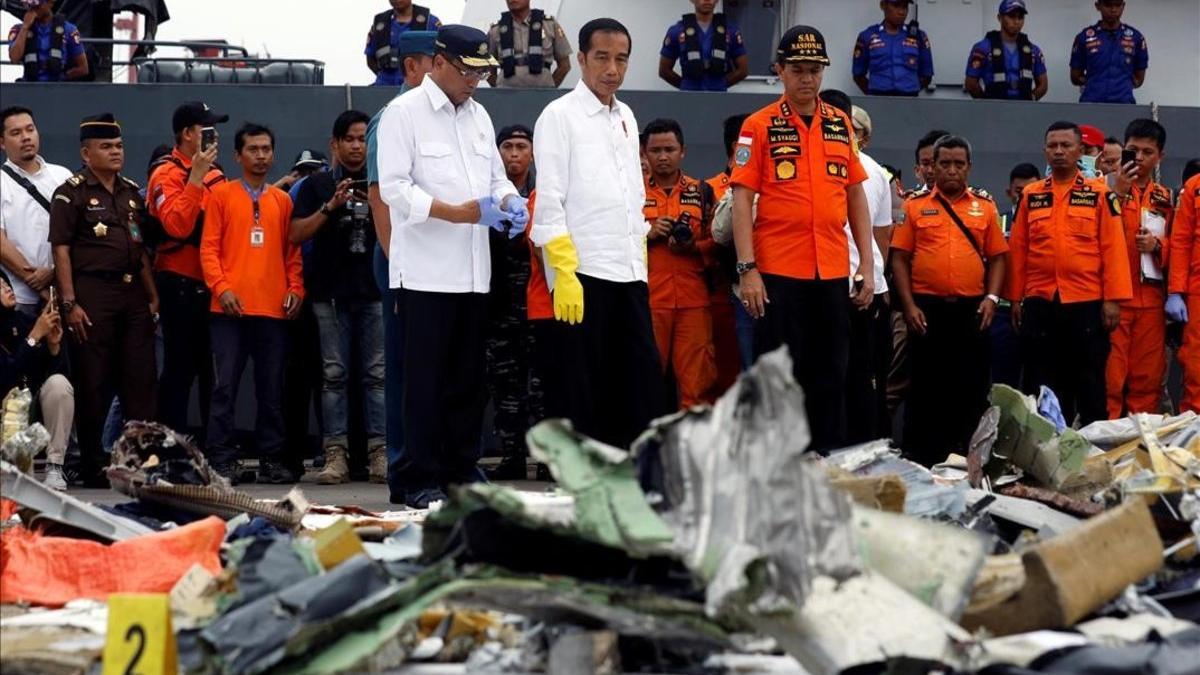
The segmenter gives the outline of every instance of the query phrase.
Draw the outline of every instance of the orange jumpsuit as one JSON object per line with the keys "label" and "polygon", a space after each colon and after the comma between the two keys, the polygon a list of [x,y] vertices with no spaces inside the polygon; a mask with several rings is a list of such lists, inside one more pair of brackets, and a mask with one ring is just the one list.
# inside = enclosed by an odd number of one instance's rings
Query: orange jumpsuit
{"label": "orange jumpsuit", "polygon": [[[1106,368],[1106,386],[1109,417],[1115,419],[1128,413],[1158,413],[1165,367],[1165,297],[1163,281],[1145,278],[1141,271],[1142,254],[1137,250],[1136,236],[1142,225],[1143,212],[1149,212],[1163,219],[1164,227],[1170,224],[1173,204],[1170,190],[1151,181],[1144,189],[1134,186],[1122,207],[1122,219],[1128,252],[1132,286],[1132,299],[1122,304],[1120,325],[1110,336],[1111,349]],[[1160,249],[1153,254],[1160,267],[1169,259],[1166,230],[1159,239]]]}
{"label": "orange jumpsuit", "polygon": [[680,404],[685,407],[704,403],[716,377],[716,364],[709,291],[705,275],[707,261],[711,259],[714,245],[705,212],[707,186],[680,173],[679,182],[673,186],[659,186],[651,177],[647,177],[644,216],[652,224],[660,218],[679,219],[684,212],[690,215],[694,248],[681,252],[672,251],[667,238],[648,240],[648,267],[651,319],[664,370],[671,369],[676,379]]}
{"label": "orange jumpsuit", "polygon": [[[732,282],[716,260],[709,261],[709,272],[713,281],[710,299],[717,375],[707,398],[714,400],[730,388],[734,383],[741,369],[740,354],[731,295]],[[714,205],[722,199],[730,186],[730,170],[728,169],[705,181],[714,191]]]}
{"label": "orange jumpsuit", "polygon": [[1182,345],[1177,355],[1183,369],[1183,395],[1179,409],[1200,412],[1200,221],[1200,174],[1188,180],[1180,194],[1170,238],[1171,244],[1168,284],[1168,293],[1185,295],[1189,319],[1185,326]]}

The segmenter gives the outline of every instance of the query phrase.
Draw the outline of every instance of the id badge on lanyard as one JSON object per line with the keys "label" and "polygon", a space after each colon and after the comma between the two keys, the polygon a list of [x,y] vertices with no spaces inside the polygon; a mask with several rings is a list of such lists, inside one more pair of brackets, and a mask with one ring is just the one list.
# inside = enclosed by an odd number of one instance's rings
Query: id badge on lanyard
{"label": "id badge on lanyard", "polygon": [[263,192],[265,187],[256,191],[252,188],[243,179],[242,184],[252,201],[254,223],[250,231],[250,246],[253,248],[263,248],[265,244],[265,231],[261,224],[261,211],[259,199]]}

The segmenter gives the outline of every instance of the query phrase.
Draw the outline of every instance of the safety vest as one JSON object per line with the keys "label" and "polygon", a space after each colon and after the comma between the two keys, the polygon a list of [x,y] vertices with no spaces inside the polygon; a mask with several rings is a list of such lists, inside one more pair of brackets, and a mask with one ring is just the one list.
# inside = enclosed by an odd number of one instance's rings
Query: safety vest
{"label": "safety vest", "polygon": [[[526,62],[530,75],[536,75],[542,72],[545,59],[545,51],[543,45],[543,27],[545,19],[544,11],[537,9],[531,10]],[[514,21],[511,12],[506,11],[502,13],[499,25],[501,66],[505,77],[513,77],[517,63],[514,46]]]}
{"label": "safety vest", "polygon": [[[63,70],[66,38],[65,31],[65,19],[59,15],[55,15],[52,20],[52,26],[48,59],[45,63],[45,70],[53,79],[57,79]],[[38,81],[39,67],[39,57],[36,30],[32,29],[27,32],[25,43],[25,52],[23,62],[24,71],[23,76],[24,80],[28,82]]]}
{"label": "safety vest", "polygon": [[[1007,67],[1000,31],[991,31],[985,36],[990,45],[992,73],[991,81],[986,83],[985,98],[1003,99],[1007,98],[1010,87],[1008,80]],[[1019,59],[1019,76],[1017,86],[1021,100],[1032,100],[1032,93],[1034,85],[1034,58],[1032,45],[1026,33],[1019,33],[1017,40]]]}
{"label": "safety vest", "polygon": [[682,23],[684,30],[684,49],[680,58],[682,76],[686,79],[697,80],[707,75],[715,77],[723,77],[727,71],[726,55],[727,37],[725,18],[723,13],[714,14],[713,23],[715,30],[712,43],[712,51],[709,59],[703,59],[700,38],[700,26],[694,13],[682,15]]}
{"label": "safety vest", "polygon": [[[385,70],[399,69],[400,65],[399,51],[391,44],[391,26],[395,16],[394,10],[389,10],[375,15],[369,39],[373,54],[380,69]],[[412,7],[412,19],[409,24],[409,30],[420,31],[428,30],[429,22],[429,9],[415,4]]]}

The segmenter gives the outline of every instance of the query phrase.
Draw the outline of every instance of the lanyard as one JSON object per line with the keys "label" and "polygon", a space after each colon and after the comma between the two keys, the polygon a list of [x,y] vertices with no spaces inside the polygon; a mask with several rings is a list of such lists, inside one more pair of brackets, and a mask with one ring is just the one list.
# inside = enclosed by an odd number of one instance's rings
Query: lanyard
{"label": "lanyard", "polygon": [[266,185],[256,191],[243,178],[240,182],[244,189],[251,198],[253,206],[253,214],[255,226],[259,226],[261,212],[259,199],[265,191]]}

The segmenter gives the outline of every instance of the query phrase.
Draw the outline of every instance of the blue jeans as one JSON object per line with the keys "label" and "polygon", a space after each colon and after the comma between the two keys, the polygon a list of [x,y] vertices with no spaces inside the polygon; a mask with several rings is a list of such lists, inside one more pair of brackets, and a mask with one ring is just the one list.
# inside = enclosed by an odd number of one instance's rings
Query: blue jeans
{"label": "blue jeans", "polygon": [[344,301],[331,300],[314,302],[313,309],[318,325],[323,367],[322,390],[321,396],[324,424],[324,447],[336,446],[347,447],[348,413],[347,382],[351,355],[356,348],[360,358],[359,372],[368,449],[384,443],[385,392],[384,387],[385,374],[380,302],[364,300]]}
{"label": "blue jeans", "polygon": [[402,413],[404,334],[399,292],[390,288],[389,262],[381,246],[377,242],[373,259],[375,279],[382,295],[384,372],[385,432],[388,461],[388,482],[390,490],[396,495],[401,491],[396,470],[404,458],[404,430]]}
{"label": "blue jeans", "polygon": [[209,319],[215,375],[207,434],[207,459],[215,466],[227,465],[239,459],[235,439],[235,413],[238,390],[248,358],[253,360],[257,417],[254,429],[259,459],[281,462],[284,442],[283,387],[284,367],[288,349],[287,322],[280,319],[257,317],[234,318],[215,314]]}

